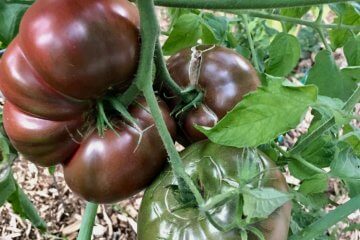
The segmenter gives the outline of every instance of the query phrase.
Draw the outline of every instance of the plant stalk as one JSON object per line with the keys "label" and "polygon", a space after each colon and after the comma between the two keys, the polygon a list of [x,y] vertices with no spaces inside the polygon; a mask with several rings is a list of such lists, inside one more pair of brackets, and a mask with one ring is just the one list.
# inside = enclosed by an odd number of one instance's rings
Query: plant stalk
{"label": "plant stalk", "polygon": [[88,202],[86,206],[85,212],[81,225],[79,234],[77,238],[77,240],[87,240],[91,239],[92,232],[94,224],[98,206],[97,204]]}
{"label": "plant stalk", "polygon": [[341,2],[347,2],[347,0],[281,0],[283,1],[275,0],[221,0],[154,0],[155,5],[167,7],[186,8],[209,9],[255,9],[278,8],[297,7],[304,6],[325,4]]}
{"label": "plant stalk", "polygon": [[314,238],[323,234],[329,228],[334,225],[338,222],[345,218],[352,213],[359,209],[360,195],[357,195],[357,196],[353,198],[344,204],[339,206],[334,210],[325,215],[324,217],[311,224],[296,235],[291,236],[289,239],[292,240],[315,239]]}
{"label": "plant stalk", "polygon": [[182,186],[181,182],[184,181],[193,194],[198,204],[202,206],[204,201],[196,186],[185,171],[181,158],[175,147],[171,136],[168,130],[165,122],[163,118],[154,92],[152,86],[152,64],[150,64],[154,58],[155,47],[159,33],[159,26],[156,17],[153,0],[138,0],[138,5],[141,21],[141,30],[142,42],[139,67],[138,72],[138,87],[142,90],[153,117],[160,136],[168,153],[170,161],[174,174],[178,179],[180,191]]}
{"label": "plant stalk", "polygon": [[360,26],[356,25],[333,24],[325,24],[317,22],[299,19],[300,18],[295,18],[281,15],[268,13],[254,10],[223,10],[223,12],[239,15],[240,14],[247,14],[248,16],[260,18],[264,19],[268,19],[282,22],[286,22],[296,24],[302,25],[314,28],[329,29],[338,29],[338,28],[356,31],[360,31]]}

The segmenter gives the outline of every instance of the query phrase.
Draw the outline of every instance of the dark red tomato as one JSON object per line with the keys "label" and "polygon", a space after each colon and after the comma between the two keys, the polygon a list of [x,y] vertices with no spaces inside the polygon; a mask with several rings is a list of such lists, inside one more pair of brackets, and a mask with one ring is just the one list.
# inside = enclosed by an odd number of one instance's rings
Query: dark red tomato
{"label": "dark red tomato", "polygon": [[12,41],[4,55],[0,64],[0,88],[6,98],[25,112],[42,118],[54,120],[65,120],[74,118],[82,114],[90,108],[92,100],[104,94],[108,88],[114,88],[121,92],[130,85],[137,67],[139,51],[139,15],[136,6],[126,0],[63,0],[59,1],[49,0],[37,0],[26,12],[21,22],[18,36]]}
{"label": "dark red tomato", "polygon": [[[215,46],[199,46],[195,48],[183,50],[170,58],[167,63],[168,69],[172,77],[183,89],[192,86],[203,92],[204,96],[203,104],[196,108],[194,108],[185,113],[180,115],[180,128],[188,141],[193,142],[206,138],[205,136],[194,128],[194,124],[211,127],[215,124],[242,99],[245,94],[255,90],[260,85],[260,81],[255,70],[249,62],[243,57],[234,51],[223,47]],[[169,90],[165,90],[166,97],[173,106],[177,104],[180,99],[176,98]]]}
{"label": "dark red tomato", "polygon": [[73,118],[80,115],[89,108],[90,102],[88,101],[82,101],[73,99],[62,94],[48,85],[44,79],[29,63],[18,43],[18,38],[16,38],[8,48],[4,56],[0,65],[0,87],[7,100],[10,101],[25,112],[29,113],[35,116],[43,117],[47,119],[58,120],[64,120]]}
{"label": "dark red tomato", "polygon": [[[159,174],[167,160],[167,153],[163,146],[161,139],[155,126],[154,121],[148,110],[144,100],[140,100],[136,105],[132,106],[129,110],[130,114],[138,121],[139,130],[121,121],[115,122],[116,133],[111,130],[106,130],[103,137],[99,136],[99,133],[95,130],[84,139],[80,147],[69,161],[64,166],[64,171],[65,179],[68,185],[73,191],[89,201],[100,203],[112,203],[126,198],[138,192],[151,183],[154,178]],[[174,121],[171,117],[168,109],[164,102],[160,102],[160,106],[169,130],[174,136],[176,126]]]}
{"label": "dark red tomato", "polygon": [[47,83],[63,94],[79,99],[87,99],[99,96],[111,86],[118,85],[127,86],[132,78],[137,67],[139,47],[139,17],[137,7],[126,0],[63,0],[59,1],[49,0],[37,0],[24,15],[19,30],[19,44],[30,64],[34,67]]}
{"label": "dark red tomato", "polygon": [[[254,176],[253,180],[248,186],[273,188],[286,193],[288,189],[286,181],[274,163],[263,153],[259,151],[250,158],[251,162],[257,161],[259,167],[254,174],[244,170],[246,156],[243,149],[221,146],[206,140],[192,145],[184,150],[181,155],[187,173],[202,187],[201,191],[206,201],[213,196],[233,190],[236,184],[241,184],[249,176]],[[177,180],[170,169],[166,169],[146,191],[143,198],[138,218],[138,240],[145,240],[163,239],[172,240],[241,240],[240,231],[236,229],[226,232],[219,231],[201,212],[197,207],[182,207],[169,186],[177,184]],[[291,203],[288,202],[276,210],[266,219],[259,222],[253,226],[262,232],[266,240],[287,240],[289,225],[291,217]],[[238,203],[236,199],[227,202],[211,211],[211,216],[224,224],[229,224],[233,222],[236,216]],[[260,169],[265,173],[260,178],[256,178]],[[259,239],[249,233],[249,240]]]}
{"label": "dark red tomato", "polygon": [[55,121],[42,119],[29,115],[25,113],[8,101],[6,101],[3,110],[3,118],[4,128],[12,144],[21,154],[24,158],[42,166],[51,166],[64,161],[70,157],[75,152],[79,145],[77,141],[81,140],[78,135],[78,131],[84,123],[84,119],[81,115],[74,119],[63,121]]}

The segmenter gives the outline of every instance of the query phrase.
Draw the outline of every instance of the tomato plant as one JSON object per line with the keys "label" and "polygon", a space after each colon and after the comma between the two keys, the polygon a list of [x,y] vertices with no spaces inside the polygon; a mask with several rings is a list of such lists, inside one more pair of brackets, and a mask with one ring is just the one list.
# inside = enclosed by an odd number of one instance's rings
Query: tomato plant
{"label": "tomato plant", "polygon": [[[138,224],[140,239],[168,238],[185,240],[189,238],[204,239],[339,239],[340,234],[333,226],[358,209],[359,196],[359,117],[353,109],[360,100],[359,77],[360,22],[358,3],[344,0],[210,0],[206,1],[180,0],[76,0],[52,1],[11,0],[0,3],[0,65],[0,88],[5,98],[2,114],[0,177],[0,206],[8,201],[21,216],[29,219],[38,228],[44,230],[46,226],[12,175],[12,164],[19,156],[44,166],[62,163],[68,186],[88,201],[78,239],[90,239],[98,205],[124,199],[143,189],[169,164],[145,194]],[[283,142],[289,131],[297,127],[309,112],[313,117],[308,129],[295,143]],[[169,7],[169,29],[159,28],[155,6]],[[346,202],[337,202],[330,188],[334,181],[341,182]],[[175,149],[174,138],[187,147],[182,154]],[[344,59],[340,64],[334,52],[342,48]],[[159,34],[165,35],[165,42],[159,41]],[[288,185],[281,174],[286,173]],[[349,223],[348,230],[357,227]],[[188,144],[207,138],[204,142]],[[163,55],[170,56],[166,63]],[[182,224],[175,226],[174,219]],[[292,207],[290,219],[290,200]]]}

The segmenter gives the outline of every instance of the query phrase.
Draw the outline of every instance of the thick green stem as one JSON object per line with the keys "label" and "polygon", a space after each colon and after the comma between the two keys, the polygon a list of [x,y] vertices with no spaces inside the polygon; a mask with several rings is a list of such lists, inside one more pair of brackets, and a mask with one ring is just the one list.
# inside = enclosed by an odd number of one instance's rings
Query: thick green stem
{"label": "thick green stem", "polygon": [[254,42],[252,38],[251,33],[249,28],[248,19],[247,15],[243,15],[243,18],[246,32],[248,41],[249,43],[252,55],[253,62],[256,70],[259,72],[260,72],[260,68],[258,58],[257,53],[255,49]]}
{"label": "thick green stem", "polygon": [[136,84],[136,78],[134,82],[122,95],[121,94],[120,101],[124,107],[126,107],[130,105],[136,98],[141,92],[138,88]]}
{"label": "thick green stem", "polygon": [[[153,0],[138,0],[138,5],[141,21],[141,33],[142,39],[141,54],[138,72],[139,82],[137,82],[139,89],[142,90],[148,104],[161,138],[168,153],[171,165],[175,176],[179,179],[179,183],[183,180],[192,192],[198,204],[202,205],[204,201],[198,189],[190,177],[186,173],[181,158],[174,145],[172,139],[162,115],[154,92],[152,86],[152,64],[148,64],[153,61],[156,41],[157,41],[159,30],[154,7]],[[182,187],[180,183],[178,187]]]}
{"label": "thick green stem", "polygon": [[347,0],[281,0],[283,1],[275,0],[221,0],[154,0],[155,4],[159,6],[171,7],[186,8],[209,9],[255,9],[276,8],[293,7],[315,5],[332,3],[341,2],[347,2]]}
{"label": "thick green stem", "polygon": [[360,31],[360,26],[356,25],[333,24],[324,24],[317,22],[309,21],[291,17],[274,14],[259,11],[251,10],[246,10],[242,11],[238,10],[224,10],[224,12],[240,15],[238,14],[247,14],[248,16],[260,18],[265,19],[269,19],[282,22],[286,22],[296,24],[307,26],[314,28],[329,29],[339,29],[337,28],[352,30],[356,31]]}
{"label": "thick green stem", "polygon": [[169,73],[164,60],[161,46],[159,41],[158,40],[156,44],[155,55],[155,63],[157,72],[157,76],[161,79],[158,80],[160,80],[166,84],[174,93],[175,94],[179,96],[182,94],[182,90],[183,90],[172,78]]}
{"label": "thick green stem", "polygon": [[[302,151],[308,147],[308,145],[317,139],[324,133],[327,131],[336,124],[335,117],[332,117],[325,122],[319,127],[307,136],[298,144],[292,149],[288,152],[290,153],[288,154],[295,155],[302,152]],[[345,112],[349,112],[353,110],[354,106],[359,102],[360,102],[360,87],[358,87],[342,108]]]}
{"label": "thick green stem", "polygon": [[353,198],[344,204],[340,206],[339,206],[334,210],[329,213],[322,218],[313,223],[307,227],[298,234],[290,237],[289,240],[294,240],[313,239],[318,236],[323,235],[326,230],[348,216],[350,214],[354,212],[359,209],[360,195],[357,195],[357,196]]}
{"label": "thick green stem", "polygon": [[92,203],[88,202],[90,203],[87,203],[85,211],[81,225],[79,234],[77,238],[77,240],[87,240],[91,239],[91,238],[93,227],[95,220],[96,215],[98,206],[97,204]]}

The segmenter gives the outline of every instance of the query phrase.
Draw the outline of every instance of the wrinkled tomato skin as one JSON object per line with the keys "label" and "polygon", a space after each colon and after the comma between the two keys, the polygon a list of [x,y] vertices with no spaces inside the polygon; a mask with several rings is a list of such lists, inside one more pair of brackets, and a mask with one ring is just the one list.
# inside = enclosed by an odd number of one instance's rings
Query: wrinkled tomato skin
{"label": "wrinkled tomato skin", "polygon": [[46,167],[55,165],[62,162],[72,156],[79,146],[77,140],[81,140],[78,135],[78,131],[84,123],[84,119],[81,115],[75,119],[64,121],[56,121],[41,119],[23,112],[18,108],[9,102],[7,100],[4,105],[3,112],[4,128],[12,144],[21,154],[24,158],[35,163],[35,164]]}
{"label": "wrinkled tomato skin", "polygon": [[[64,174],[66,182],[73,191],[88,201],[99,203],[110,203],[122,200],[140,191],[151,183],[154,178],[160,173],[166,162],[167,154],[152,118],[143,99],[136,104],[129,108],[129,112],[139,122],[138,127],[143,131],[141,136],[141,130],[119,121],[115,126],[118,133],[108,129],[101,138],[96,130],[89,135],[84,140],[74,156],[64,165]],[[176,123],[171,119],[169,111],[166,105],[162,102],[160,102],[161,109],[171,135],[175,135]]]}
{"label": "wrinkled tomato skin", "polygon": [[64,0],[60,1],[48,0],[37,0],[26,12],[20,24],[18,40],[10,44],[18,44],[27,62],[47,84],[66,96],[78,99],[93,99],[99,97],[110,87],[115,86],[119,89],[124,89],[131,83],[138,64],[139,46],[139,16],[135,5],[125,0]]}
{"label": "wrinkled tomato skin", "polygon": [[[200,109],[193,109],[185,113],[180,115],[180,123],[181,129],[189,142],[194,142],[207,138],[194,128],[194,124],[211,127],[218,121],[240,101],[241,101],[244,95],[257,89],[260,84],[260,81],[255,70],[247,60],[233,50],[218,46],[198,46],[197,50],[203,50],[198,78],[195,87],[204,93],[203,104],[198,107]],[[189,75],[189,69],[192,53],[192,49],[184,49],[167,60],[167,66],[171,76],[175,81],[180,86],[184,89],[191,85],[191,81]],[[164,90],[168,102],[173,107],[180,101],[168,88]]]}
{"label": "wrinkled tomato skin", "polygon": [[[145,240],[163,239],[174,240],[188,240],[192,239],[201,240],[241,240],[240,232],[236,230],[225,232],[220,231],[212,225],[208,219],[204,217],[196,207],[187,207],[179,209],[180,203],[175,198],[169,186],[177,183],[176,179],[171,170],[167,168],[152,184],[146,191],[143,198],[138,218],[138,240]],[[231,181],[239,183],[238,161],[242,164],[244,160],[243,155],[243,149],[221,146],[205,140],[187,147],[181,154],[185,167],[187,173],[202,186],[202,193],[206,201],[212,196],[228,191],[232,189],[227,182]],[[279,208],[266,219],[261,221],[255,225],[263,234],[266,240],[287,240],[289,225],[291,217],[291,203],[288,202]],[[259,151],[257,158],[251,158],[261,162],[265,173],[261,181],[261,186],[274,188],[279,191],[288,192],[288,186],[282,174],[271,160],[266,155]],[[234,219],[237,209],[236,210],[237,201],[229,201],[212,212],[212,216],[225,224],[231,223]],[[257,240],[257,237],[249,234],[249,240]],[[257,186],[258,180],[251,184]],[[228,180],[224,182],[224,176]],[[178,209],[174,211],[171,209]]]}

